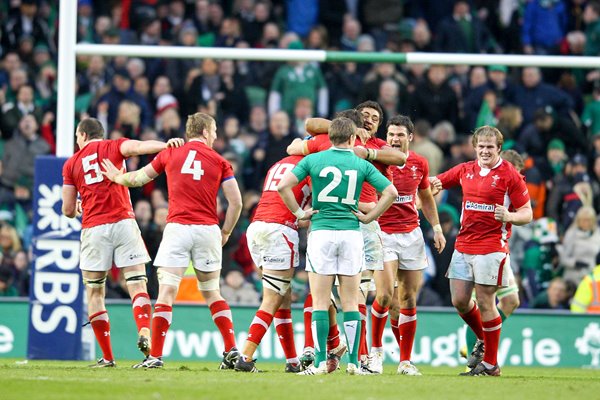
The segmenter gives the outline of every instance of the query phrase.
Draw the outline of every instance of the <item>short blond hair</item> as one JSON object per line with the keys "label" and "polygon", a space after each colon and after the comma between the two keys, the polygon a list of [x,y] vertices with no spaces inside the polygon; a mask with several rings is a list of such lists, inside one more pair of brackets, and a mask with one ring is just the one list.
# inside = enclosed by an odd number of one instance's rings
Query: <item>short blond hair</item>
{"label": "short blond hair", "polygon": [[186,124],[186,135],[187,139],[202,137],[204,130],[209,130],[212,125],[216,123],[213,117],[205,113],[198,112],[188,116]]}
{"label": "short blond hair", "polygon": [[477,146],[480,137],[495,137],[498,148],[501,149],[504,142],[503,134],[496,128],[488,125],[484,125],[476,129],[472,137],[472,144],[474,148]]}
{"label": "short blond hair", "polygon": [[351,119],[344,117],[338,117],[333,120],[328,130],[328,135],[330,140],[333,145],[337,145],[345,143],[354,135],[357,128],[355,124]]}

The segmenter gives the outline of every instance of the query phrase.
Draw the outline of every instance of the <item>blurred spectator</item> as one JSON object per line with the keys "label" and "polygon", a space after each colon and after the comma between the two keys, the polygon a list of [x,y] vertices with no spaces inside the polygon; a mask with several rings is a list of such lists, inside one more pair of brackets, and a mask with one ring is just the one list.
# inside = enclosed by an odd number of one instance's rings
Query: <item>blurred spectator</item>
{"label": "blurred spectator", "polygon": [[2,108],[2,122],[0,127],[3,133],[3,139],[10,139],[17,128],[22,117],[26,115],[33,115],[37,123],[40,124],[42,119],[42,110],[34,104],[34,88],[26,83],[18,88],[17,94],[17,98],[15,103],[10,102],[5,104]]}
{"label": "blurred spectator", "polygon": [[430,175],[436,175],[441,172],[441,167],[443,163],[444,157],[443,153],[437,144],[431,141],[429,137],[429,131],[431,130],[431,126],[426,120],[419,120],[415,122],[415,128],[412,142],[410,142],[410,149],[426,158],[428,162]]}
{"label": "blurred spectator", "polygon": [[530,241],[526,242],[524,248],[525,252],[520,271],[523,282],[524,291],[523,295],[532,300],[541,292],[548,288],[550,281],[557,276],[558,256],[556,247],[559,240],[556,222],[550,218],[545,217],[534,221],[531,228],[532,232]]}
{"label": "blurred spectator", "polygon": [[565,280],[578,284],[586,275],[591,273],[595,265],[596,256],[600,251],[600,228],[598,227],[597,216],[593,208],[589,206],[583,206],[578,210],[574,221],[566,232],[561,246],[557,247],[560,257],[560,264],[564,269],[563,276]]}
{"label": "blurred spectator", "polygon": [[359,103],[358,99],[359,91],[363,83],[363,77],[358,70],[357,63],[350,62],[346,63],[333,63],[325,75],[325,80],[328,82],[330,91],[330,108],[331,112],[338,112],[342,110],[348,109]]}
{"label": "blurred spectator", "polygon": [[344,51],[358,51],[358,40],[361,35],[362,30],[361,25],[359,21],[353,18],[348,15],[346,15],[343,22],[342,29],[342,35],[340,39],[340,49]]}
{"label": "blurred spectator", "polygon": [[459,0],[454,3],[453,13],[442,20],[436,30],[436,36],[434,44],[434,50],[440,52],[463,53],[484,53],[499,52],[498,46],[486,27],[477,17],[471,14],[469,3],[468,1]]}
{"label": "blurred spectator", "polygon": [[573,108],[573,103],[570,97],[560,90],[555,87],[543,82],[540,69],[536,67],[525,67],[522,71],[522,83],[515,88],[514,101],[523,111],[524,124],[528,124],[533,121],[534,115],[536,110],[550,105],[558,115],[569,117],[570,113]]}
{"label": "blurred spectator", "polygon": [[564,142],[557,138],[556,138],[549,141],[545,157],[540,157],[536,158],[536,164],[541,173],[544,180],[548,181],[552,181],[563,173],[568,156],[566,155]]}
{"label": "blurred spectator", "polygon": [[[591,101],[586,105],[583,112],[581,116],[581,121],[587,129],[588,136],[600,135],[600,81],[596,81],[594,85],[593,93],[593,97]],[[600,32],[598,35],[600,36]]]}
{"label": "blurred spectator", "polygon": [[296,99],[296,103],[294,109],[292,124],[292,130],[295,136],[304,137],[306,133],[305,128],[305,124],[307,119],[312,118],[313,114],[313,107],[312,103],[310,99],[300,97]]}
{"label": "blurred spectator", "polygon": [[12,271],[6,266],[2,265],[0,268],[0,297],[14,297],[19,296],[18,289],[13,285],[14,279]]}
{"label": "blurred spectator", "polygon": [[570,308],[573,313],[579,313],[600,314],[600,252],[595,261],[596,265],[591,273],[585,276],[578,286]]}
{"label": "blurred spectator", "polygon": [[433,125],[445,120],[450,122],[455,127],[458,122],[458,100],[455,93],[449,85],[447,81],[447,71],[446,66],[440,65],[433,65],[428,68],[425,80],[417,86],[411,97],[411,117],[413,120],[426,119]]}
{"label": "blurred spectator", "polygon": [[256,148],[253,152],[253,157],[256,162],[259,181],[262,181],[267,171],[273,164],[287,155],[287,148],[292,141],[297,137],[290,131],[290,123],[288,115],[284,111],[279,111],[272,115],[269,124],[269,133],[259,141]]}
{"label": "blurred spectator", "polygon": [[2,48],[16,49],[20,40],[24,37],[30,36],[35,44],[46,44],[50,49],[52,53],[56,53],[56,48],[52,39],[49,27],[46,22],[38,13],[38,0],[20,0],[20,14],[9,18],[3,25],[1,40]]}
{"label": "blurred spectator", "polygon": [[[273,114],[281,109],[287,113],[292,116],[296,98],[302,97],[310,99],[313,103],[315,115],[322,117],[328,116],[329,91],[322,74],[319,68],[304,62],[290,62],[279,67],[273,79],[268,101],[269,116]],[[303,47],[301,42],[291,42],[290,48],[299,49]]]}
{"label": "blurred spectator", "polygon": [[[376,63],[371,70],[364,78],[359,95],[358,102],[377,99],[380,95],[382,82],[390,80],[396,83],[396,92],[398,112],[405,113],[408,111],[408,106],[409,100],[408,93],[406,88],[407,84],[407,80],[401,73],[396,70],[395,64],[391,63]],[[385,126],[384,121],[381,125]]]}
{"label": "blurred spectator", "polygon": [[567,26],[567,11],[563,0],[533,0],[526,3],[523,24],[522,35],[523,49],[525,54],[534,54],[545,55],[558,53],[558,47],[561,41],[565,37]]}
{"label": "blurred spectator", "polygon": [[600,55],[600,2],[596,0],[592,0],[587,3],[584,10],[583,19],[586,25],[584,55],[589,56],[596,56]]}
{"label": "blurred spectator", "polygon": [[249,305],[259,305],[260,301],[259,294],[252,284],[245,280],[243,273],[240,270],[234,269],[228,272],[222,281],[220,288],[222,297],[230,304]]}
{"label": "blurred spectator", "polygon": [[31,272],[31,267],[30,263],[29,258],[26,251],[20,249],[15,255],[13,261],[16,276],[14,285],[19,292],[19,296],[28,296],[29,292],[29,288]]}
{"label": "blurred spectator", "polygon": [[300,37],[304,38],[309,34],[310,30],[317,22],[319,11],[319,0],[286,0],[287,16],[287,29],[298,34]]}
{"label": "blurred spectator", "polygon": [[220,120],[229,115],[239,115],[242,122],[246,122],[249,109],[249,103],[241,77],[236,73],[235,63],[231,60],[224,60],[219,63],[218,73],[220,78],[219,89],[215,96],[218,103],[218,109]]}
{"label": "blurred spectator", "polygon": [[532,308],[541,309],[569,309],[569,295],[566,282],[561,277],[555,277],[550,283],[546,291],[541,292],[536,296],[531,305]]}
{"label": "blurred spectator", "polygon": [[425,52],[429,52],[433,50],[432,41],[432,34],[426,21],[422,19],[418,19],[415,24],[412,31],[412,40],[414,41],[415,51]]}

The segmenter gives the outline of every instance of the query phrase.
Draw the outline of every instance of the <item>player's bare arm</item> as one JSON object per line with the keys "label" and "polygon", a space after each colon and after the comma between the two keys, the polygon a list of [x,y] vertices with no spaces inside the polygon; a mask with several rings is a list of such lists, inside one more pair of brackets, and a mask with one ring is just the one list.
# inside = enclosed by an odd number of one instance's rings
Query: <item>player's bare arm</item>
{"label": "player's bare arm", "polygon": [[376,206],[376,202],[360,202],[359,201],[358,206],[359,211],[363,213],[363,214],[367,214],[369,212]]}
{"label": "player's bare arm", "polygon": [[379,200],[373,208],[366,214],[359,212],[351,211],[356,215],[360,222],[367,224],[375,220],[389,208],[392,204],[394,200],[398,195],[397,189],[390,183],[383,191]]}
{"label": "player's bare arm", "polygon": [[62,207],[62,213],[69,218],[75,218],[78,214],[78,209],[82,208],[79,201],[79,206],[78,208],[77,191],[75,186],[69,185],[63,185],[62,190],[62,198],[63,202]]}
{"label": "player's bare arm", "polygon": [[125,168],[119,169],[108,159],[102,159],[102,168],[101,173],[113,182],[128,187],[138,187],[146,184],[156,178],[158,174],[154,169],[150,163],[141,169],[125,173]]}
{"label": "player's bare arm", "polygon": [[314,214],[318,213],[318,210],[309,209],[305,210],[302,209],[296,200],[292,189],[299,183],[297,177],[292,173],[288,171],[280,181],[277,187],[278,192],[288,209],[300,220],[309,220]]}
{"label": "player's bare arm", "polygon": [[533,216],[532,212],[531,203],[527,202],[525,205],[519,208],[515,212],[510,212],[505,206],[496,204],[494,212],[494,218],[498,221],[509,223],[513,224],[518,226],[525,225],[532,221]]}
{"label": "player's bare arm", "polygon": [[327,119],[323,118],[308,118],[305,123],[305,129],[307,133],[313,136],[321,134],[327,134],[330,124],[331,126],[331,121]]}
{"label": "player's bare arm", "polygon": [[146,154],[155,154],[167,148],[175,148],[183,146],[186,142],[180,138],[172,138],[167,143],[154,140],[141,141],[135,140],[129,140],[122,143],[120,149],[122,156],[128,157]]}
{"label": "player's bare arm", "polygon": [[287,151],[286,149],[288,155],[304,155],[308,154],[308,150],[306,146],[306,141],[299,138],[293,140],[291,144],[287,147]]}
{"label": "player's bare arm", "polygon": [[222,241],[222,246],[227,242],[240,216],[242,208],[242,197],[237,182],[235,178],[224,181],[221,186],[225,197],[228,203],[228,205],[223,225],[221,229]]}
{"label": "player's bare arm", "polygon": [[427,188],[418,190],[418,195],[423,213],[427,220],[432,226],[434,233],[434,246],[439,254],[445,249],[446,242],[439,220],[436,203],[432,193],[431,188]]}
{"label": "player's bare arm", "polygon": [[437,195],[443,189],[442,184],[440,179],[435,176],[431,176],[433,177],[429,177],[429,179],[431,186],[431,192],[433,196]]}

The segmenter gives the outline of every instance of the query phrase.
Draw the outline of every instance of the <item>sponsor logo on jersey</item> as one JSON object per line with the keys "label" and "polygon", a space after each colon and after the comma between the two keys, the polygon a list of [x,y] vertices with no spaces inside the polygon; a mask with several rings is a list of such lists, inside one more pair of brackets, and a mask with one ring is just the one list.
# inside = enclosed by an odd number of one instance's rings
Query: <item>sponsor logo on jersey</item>
{"label": "sponsor logo on jersey", "polygon": [[470,201],[466,201],[465,206],[465,210],[468,210],[482,212],[494,212],[495,208],[496,207],[492,204],[478,203]]}
{"label": "sponsor logo on jersey", "polygon": [[394,203],[398,204],[411,203],[413,200],[413,196],[412,194],[410,195],[397,196]]}

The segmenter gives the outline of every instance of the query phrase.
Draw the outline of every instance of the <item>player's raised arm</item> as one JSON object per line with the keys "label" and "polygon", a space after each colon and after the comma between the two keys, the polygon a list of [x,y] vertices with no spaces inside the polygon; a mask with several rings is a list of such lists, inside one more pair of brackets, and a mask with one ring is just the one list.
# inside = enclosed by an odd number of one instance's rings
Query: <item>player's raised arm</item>
{"label": "player's raised arm", "polygon": [[223,182],[221,186],[225,197],[228,203],[225,219],[221,230],[222,238],[222,246],[226,243],[238,220],[242,209],[242,197],[237,182],[234,177],[233,179],[229,179]]}
{"label": "player's raised arm", "polygon": [[305,123],[305,129],[307,133],[313,136],[321,134],[327,134],[330,124],[331,126],[331,121],[327,119],[323,118],[308,118]]}
{"label": "player's raised arm", "polygon": [[109,159],[102,159],[102,168],[101,173],[113,182],[128,187],[137,187],[142,186],[154,179],[159,175],[154,169],[150,163],[141,169],[125,173],[124,169],[119,170],[115,166]]}
{"label": "player's raised arm", "polygon": [[146,154],[155,154],[167,148],[174,148],[183,146],[186,142],[180,138],[172,138],[168,142],[164,142],[153,140],[142,141],[136,140],[127,140],[122,143],[120,149],[122,156],[128,157]]}
{"label": "player's raised arm", "polygon": [[308,151],[306,145],[307,141],[299,138],[295,138],[292,142],[287,148],[286,150],[288,155],[304,155],[308,154]]}

